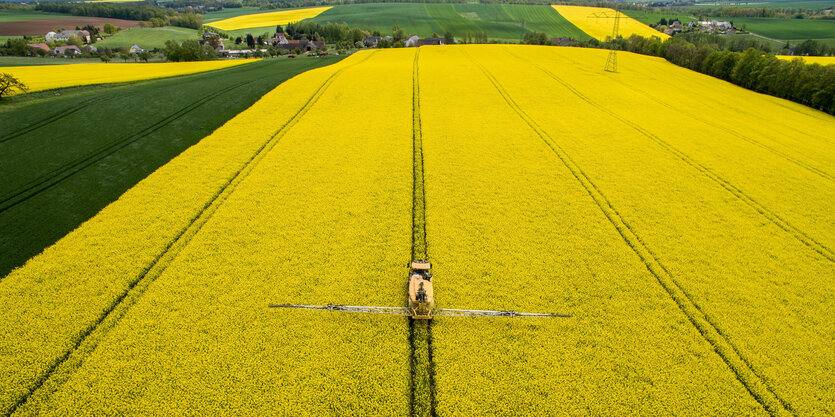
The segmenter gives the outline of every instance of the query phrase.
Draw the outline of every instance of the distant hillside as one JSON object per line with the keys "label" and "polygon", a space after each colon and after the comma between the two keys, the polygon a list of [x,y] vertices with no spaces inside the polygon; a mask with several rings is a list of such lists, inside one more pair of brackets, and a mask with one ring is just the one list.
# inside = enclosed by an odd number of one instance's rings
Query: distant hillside
{"label": "distant hillside", "polygon": [[347,23],[352,26],[389,33],[395,24],[400,26],[405,32],[423,37],[430,36],[434,33],[442,35],[447,31],[460,38],[466,33],[486,32],[490,39],[512,42],[518,42],[527,31],[545,32],[549,37],[569,37],[577,39],[590,39],[587,35],[569,22],[549,6],[497,4],[435,4],[387,3],[385,4],[360,4],[336,6],[311,20],[320,23]]}

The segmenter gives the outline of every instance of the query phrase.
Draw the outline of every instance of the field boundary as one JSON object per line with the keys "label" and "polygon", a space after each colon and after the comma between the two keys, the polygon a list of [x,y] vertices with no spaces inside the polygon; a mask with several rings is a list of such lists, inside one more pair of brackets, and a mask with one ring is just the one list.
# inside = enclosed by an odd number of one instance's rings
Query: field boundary
{"label": "field boundary", "polygon": [[[140,131],[101,147],[85,157],[67,163],[29,182],[19,189],[11,192],[0,200],[0,214],[13,207],[33,197],[81,171],[103,160],[129,145],[140,140],[175,121],[184,115],[198,108],[209,101],[232,90],[253,82],[254,80],[235,84],[201,98],[169,115]],[[14,199],[22,195],[20,199]]]}
{"label": "field boundary", "polygon": [[752,208],[761,215],[811,249],[831,262],[835,262],[835,253],[830,249],[761,204],[734,185],[662,139],[633,122],[607,109],[584,95],[575,88],[545,68],[505,49],[507,53],[536,67],[581,99],[601,111],[630,127],[642,135],[648,138],[687,164],[715,182],[727,191]]}
{"label": "field boundary", "polygon": [[790,415],[794,413],[790,405],[776,394],[741,355],[738,350],[713,324],[673,277],[620,215],[601,191],[549,134],[545,131],[517,104],[509,94],[485,67],[464,51],[468,58],[477,65],[511,108],[540,138],[553,152],[592,198],[609,221],[615,228],[625,242],[641,260],[646,267],[702,336],[714,349],[740,382],[760,405],[772,415]]}
{"label": "field boundary", "polygon": [[267,139],[256,151],[218,190],[179,233],[164,247],[162,251],[128,286],[100,316],[97,320],[89,325],[75,340],[72,347],[59,357],[35,383],[28,393],[21,397],[5,414],[10,415],[20,412],[37,414],[37,408],[33,403],[45,400],[70,378],[74,372],[94,350],[107,334],[125,315],[130,307],[135,304],[154,280],[161,275],[235,189],[277,144],[315,104],[337,77],[346,70],[365,61],[375,54],[375,50],[359,61],[344,67],[331,74],[296,113]]}
{"label": "field boundary", "polygon": [[[431,321],[409,319],[409,328],[412,353],[410,362],[411,378],[411,417],[426,417],[435,416],[434,377],[434,368],[432,357]],[[412,76],[413,80],[412,103],[413,127],[412,131],[413,151],[412,252],[412,259],[426,259],[428,254],[426,237],[424,170],[420,108],[419,67],[419,57],[421,49],[417,47],[413,61]]]}

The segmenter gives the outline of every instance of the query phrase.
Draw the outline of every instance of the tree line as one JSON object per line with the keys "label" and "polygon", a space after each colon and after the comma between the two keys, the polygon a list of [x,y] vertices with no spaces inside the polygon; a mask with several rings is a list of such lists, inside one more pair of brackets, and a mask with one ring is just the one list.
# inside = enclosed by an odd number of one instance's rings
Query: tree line
{"label": "tree line", "polygon": [[731,18],[736,17],[767,18],[807,18],[830,19],[835,19],[831,13],[827,13],[826,9],[822,9],[782,8],[772,8],[768,7],[756,8],[734,7],[721,7],[717,8],[696,8],[689,11],[696,16],[707,16]]}
{"label": "tree line", "polygon": [[148,6],[127,6],[104,3],[40,3],[35,6],[35,10],[46,12],[71,14],[77,16],[99,17],[139,21],[162,21],[165,25],[185,27],[195,29],[200,29],[203,21],[203,16],[196,13],[183,13],[172,10]]}

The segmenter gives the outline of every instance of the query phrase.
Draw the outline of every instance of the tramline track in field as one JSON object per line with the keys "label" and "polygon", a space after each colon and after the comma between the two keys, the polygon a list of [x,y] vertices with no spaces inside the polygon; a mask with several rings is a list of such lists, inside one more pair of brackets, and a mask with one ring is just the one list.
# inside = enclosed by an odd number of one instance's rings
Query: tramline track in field
{"label": "tramline track in field", "polygon": [[676,157],[715,182],[724,189],[738,199],[755,210],[759,214],[775,225],[791,235],[805,245],[831,262],[835,262],[835,253],[828,247],[793,225],[777,214],[773,212],[725,179],[664,140],[628,119],[606,108],[583,94],[571,85],[552,72],[533,62],[510,51],[505,48],[507,53],[534,66],[567,89],[574,95],[606,114],[625,124],[645,137],[651,140]]}
{"label": "tramline track in field", "polygon": [[72,343],[72,346],[56,359],[31,387],[9,410],[1,411],[4,415],[11,415],[26,408],[31,399],[47,397],[64,383],[106,336],[108,331],[116,325],[134,303],[142,296],[149,285],[164,272],[169,265],[236,188],[276,145],[318,101],[336,78],[346,70],[367,60],[377,52],[375,50],[359,61],[344,67],[331,74],[296,113],[278,129],[255,152],[216,192],[154,259],[102,313],[99,318],[86,327]]}
{"label": "tramline track in field", "polygon": [[155,132],[221,95],[254,82],[254,80],[245,82],[237,83],[208,95],[182,108],[140,131],[117,140],[98,149],[85,157],[67,163],[38,178],[31,181],[20,188],[0,198],[0,214],[9,209],[56,185],[75,174],[103,160],[124,148],[138,141]]}
{"label": "tramline track in field", "polygon": [[[435,416],[435,410],[432,343],[432,333],[431,322],[422,320],[416,320],[409,318],[409,335],[411,347],[411,417]],[[428,259],[428,252],[426,236],[425,210],[426,204],[424,182],[424,170],[420,106],[419,65],[420,48],[416,49],[412,73],[413,77],[412,108],[413,123],[412,127],[413,145],[413,190],[412,213],[412,259]]]}
{"label": "tramline track in field", "polygon": [[554,138],[542,128],[520,107],[489,70],[464,50],[463,54],[478,67],[518,117],[530,127],[554,153],[561,162],[572,174],[594,201],[625,242],[641,260],[648,270],[652,274],[706,341],[712,345],[717,353],[753,397],[772,415],[794,415],[794,410],[788,402],[778,396],[754,368],[741,354],[739,350],[718,328],[682,288],[675,278],[660,262],[597,186],[560,146]]}
{"label": "tramline track in field", "polygon": [[24,135],[60,120],[81,110],[88,106],[105,102],[114,98],[115,97],[102,94],[74,104],[63,110],[55,113],[30,125],[9,133],[0,137],[0,144]]}
{"label": "tramline track in field", "polygon": [[[763,143],[728,126],[717,126],[714,122],[699,116],[696,112],[686,112],[676,107],[661,99],[615,77],[611,77],[609,80],[617,83],[622,86],[631,90],[664,107],[676,112],[683,116],[691,118],[712,127],[716,127],[729,132],[735,136],[743,140],[768,151],[813,173],[831,181],[835,181],[835,176],[812,165],[789,155],[773,147]],[[584,64],[568,57],[562,57],[580,67]],[[530,61],[508,50],[508,53],[518,58],[528,62]],[[547,70],[537,65],[541,71],[548,72]],[[744,114],[750,115],[750,113],[744,112]]]}
{"label": "tramline track in field", "polygon": [[714,122],[698,116],[696,112],[685,112],[660,99],[614,77],[611,80],[665,107],[680,114],[681,116],[688,117],[710,126],[722,129],[743,140],[756,146],[766,150],[794,164],[826,179],[831,181],[835,181],[835,176],[828,173],[805,162],[791,156],[773,147],[763,143],[728,126],[717,126]]}

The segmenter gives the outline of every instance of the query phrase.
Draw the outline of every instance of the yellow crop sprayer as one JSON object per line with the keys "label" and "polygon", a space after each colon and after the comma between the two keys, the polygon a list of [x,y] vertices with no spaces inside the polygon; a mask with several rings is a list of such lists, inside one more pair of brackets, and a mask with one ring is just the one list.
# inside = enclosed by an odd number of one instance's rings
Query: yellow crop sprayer
{"label": "yellow crop sprayer", "polygon": [[426,260],[413,260],[411,264],[408,287],[409,299],[408,307],[351,306],[330,304],[326,305],[318,305],[272,304],[268,307],[279,308],[290,308],[365,313],[390,314],[408,316],[414,319],[420,319],[429,320],[436,316],[475,316],[498,317],[573,317],[569,314],[547,313],[526,313],[510,311],[476,310],[435,308],[433,288],[433,276],[430,271],[432,265]]}

